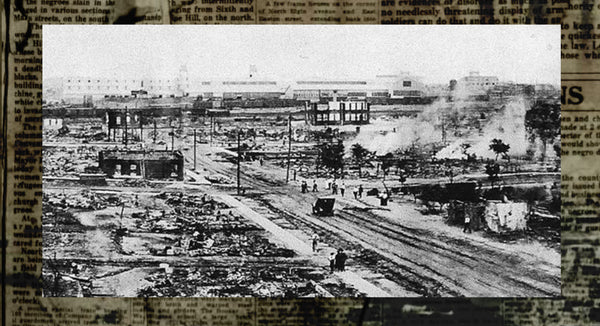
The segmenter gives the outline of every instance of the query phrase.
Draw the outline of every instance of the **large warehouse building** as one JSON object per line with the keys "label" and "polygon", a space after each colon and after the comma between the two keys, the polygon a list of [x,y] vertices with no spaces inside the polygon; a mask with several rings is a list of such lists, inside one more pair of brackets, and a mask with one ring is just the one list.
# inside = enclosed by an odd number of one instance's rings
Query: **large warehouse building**
{"label": "large warehouse building", "polygon": [[141,94],[150,97],[195,97],[199,96],[205,99],[220,99],[224,100],[245,99],[274,99],[283,98],[314,102],[322,100],[327,101],[332,99],[335,92],[338,98],[351,100],[371,98],[394,99],[423,97],[425,86],[418,78],[407,73],[403,73],[395,75],[379,75],[370,80],[338,80],[316,79],[285,82],[261,78],[251,74],[245,78],[233,79],[194,79],[189,76],[186,68],[182,67],[175,78],[160,78],[156,79],[148,78],[101,78],[77,76],[62,78],[54,81],[45,91],[45,99],[50,100],[63,100],[73,103],[81,102],[84,97],[91,97],[95,100],[107,97],[130,97]]}

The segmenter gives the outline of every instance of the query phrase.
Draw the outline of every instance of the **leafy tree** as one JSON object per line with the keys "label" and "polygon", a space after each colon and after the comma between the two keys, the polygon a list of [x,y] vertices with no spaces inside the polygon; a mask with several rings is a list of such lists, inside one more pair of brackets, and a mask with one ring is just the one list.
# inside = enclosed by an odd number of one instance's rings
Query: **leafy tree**
{"label": "leafy tree", "polygon": [[536,103],[531,109],[526,112],[525,117],[525,126],[529,136],[529,138],[532,142],[539,138],[541,140],[543,147],[542,160],[545,160],[547,145],[553,142],[560,134],[560,104],[540,103]]}
{"label": "leafy tree", "polygon": [[333,171],[337,174],[339,170],[343,172],[343,163],[344,147],[342,142],[338,141],[337,143],[323,143],[317,146],[318,148],[319,161],[321,165]]}
{"label": "leafy tree", "polygon": [[357,143],[353,145],[352,145],[351,149],[352,153],[352,157],[354,162],[358,166],[359,176],[362,177],[362,167],[364,164],[366,160],[372,153],[361,145]]}
{"label": "leafy tree", "polygon": [[381,168],[384,174],[384,180],[386,175],[387,176],[388,173],[393,164],[394,156],[392,153],[388,153],[381,157]]}
{"label": "leafy tree", "polygon": [[510,145],[504,143],[502,140],[498,139],[493,139],[490,145],[489,146],[490,150],[495,151],[493,152],[497,155],[496,156],[495,160],[497,161],[499,155],[502,153],[503,157],[508,157],[507,153],[510,148]]}

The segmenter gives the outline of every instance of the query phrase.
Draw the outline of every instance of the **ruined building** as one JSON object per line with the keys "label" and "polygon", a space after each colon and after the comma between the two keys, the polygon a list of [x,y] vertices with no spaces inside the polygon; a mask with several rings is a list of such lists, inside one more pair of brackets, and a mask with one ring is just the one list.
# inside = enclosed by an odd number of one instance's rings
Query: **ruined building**
{"label": "ruined building", "polygon": [[134,150],[106,150],[99,153],[99,168],[110,177],[136,177],[148,179],[172,179],[183,180],[184,176],[183,167],[184,158],[180,151],[156,151]]}
{"label": "ruined building", "polygon": [[309,116],[311,124],[316,125],[357,125],[368,124],[370,119],[370,104],[365,101],[337,101],[334,97],[334,101],[331,101],[327,104],[311,103],[310,105]]}

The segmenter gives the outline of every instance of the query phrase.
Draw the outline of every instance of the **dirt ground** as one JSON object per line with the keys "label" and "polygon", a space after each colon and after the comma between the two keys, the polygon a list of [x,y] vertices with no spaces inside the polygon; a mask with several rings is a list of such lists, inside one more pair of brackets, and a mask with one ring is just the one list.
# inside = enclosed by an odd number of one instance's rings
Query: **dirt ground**
{"label": "dirt ground", "polygon": [[[319,196],[328,195],[325,178],[316,179],[319,192],[300,193],[301,175],[286,184],[286,171],[275,161],[241,163],[241,185],[246,193],[236,195],[234,179],[237,169],[229,158],[236,154],[221,147],[198,144],[197,170],[193,169],[193,151],[184,150],[187,179],[183,182],[116,184],[89,188],[64,180],[44,181],[44,196],[53,198],[53,202],[44,206],[44,256],[45,296],[253,296],[301,297],[320,296],[363,296],[427,297],[476,296],[503,297],[559,296],[560,292],[560,251],[558,240],[548,241],[533,234],[490,235],[484,232],[463,233],[460,227],[447,225],[442,214],[424,214],[422,205],[409,196],[395,194],[387,206],[381,207],[376,197],[353,198],[351,190],[359,181],[347,179],[346,197],[336,195],[335,214],[329,218],[312,215],[311,206]],[[328,256],[342,248],[349,257],[345,272],[330,273]],[[202,197],[206,193],[215,206],[205,214]],[[310,249],[311,237],[317,233],[320,240],[316,253]],[[380,180],[360,181],[366,187],[381,187]],[[230,176],[220,182],[206,182],[207,177]],[[176,146],[190,148],[189,140],[178,139]],[[84,198],[71,203],[60,201],[66,198]],[[225,198],[238,203],[233,208]],[[71,151],[70,162],[76,153]]]}
{"label": "dirt ground", "polygon": [[[327,194],[324,189],[316,193],[301,194],[299,180],[283,186],[286,172],[269,165],[261,166],[255,162],[243,163],[242,185],[250,187],[253,191],[243,199],[246,203],[308,243],[310,236],[317,232],[323,243],[319,251],[323,257],[339,248],[344,248],[350,255],[350,267],[365,278],[395,296],[411,295],[418,296],[554,296],[560,294],[560,251],[557,243],[551,244],[534,237],[491,236],[483,232],[465,233],[458,227],[446,224],[441,215],[427,215],[420,212],[421,207],[412,200],[411,196],[394,196],[388,206],[382,208],[375,197],[366,197],[356,200],[348,190],[344,198],[338,195],[336,199],[336,214],[332,217],[317,217],[311,214],[311,205],[318,196]],[[211,159],[219,154],[202,155],[201,161],[207,172],[231,174],[234,167]],[[317,184],[325,186],[326,181],[318,178]]]}

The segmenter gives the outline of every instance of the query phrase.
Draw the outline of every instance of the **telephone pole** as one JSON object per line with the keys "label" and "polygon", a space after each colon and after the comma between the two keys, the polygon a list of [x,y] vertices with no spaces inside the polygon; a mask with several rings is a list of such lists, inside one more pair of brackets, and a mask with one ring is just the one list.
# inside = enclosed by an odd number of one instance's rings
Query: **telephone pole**
{"label": "telephone pole", "polygon": [[172,144],[171,151],[174,151],[174,127],[172,127],[171,137],[172,139]]}
{"label": "telephone pole", "polygon": [[237,194],[240,195],[241,193],[240,174],[240,167],[241,155],[240,157],[241,151],[241,130],[238,129],[237,134],[237,182]]}
{"label": "telephone pole", "polygon": [[214,121],[214,118],[211,114],[210,119],[210,145],[212,148],[213,138]]}
{"label": "telephone pole", "polygon": [[193,140],[194,144],[193,149],[194,147],[194,166],[193,170],[195,171],[197,166],[197,162],[196,157],[197,156],[196,151],[196,129],[194,129],[194,138]]}
{"label": "telephone pole", "polygon": [[128,144],[128,116],[129,118],[127,107],[126,105],[125,110],[124,124],[125,126],[124,140],[126,147]]}
{"label": "telephone pole", "polygon": [[143,114],[141,111],[139,116],[140,120],[140,141],[143,142],[143,125],[144,121],[143,118]]}
{"label": "telephone pole", "polygon": [[156,143],[157,131],[156,121],[154,117],[153,122],[154,128],[153,141],[154,145]]}
{"label": "telephone pole", "polygon": [[292,117],[290,113],[288,120],[288,148],[287,163],[286,182],[287,183],[289,182],[289,178],[291,159],[291,152],[292,134],[291,119]]}

